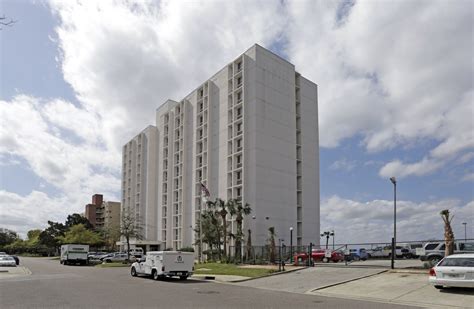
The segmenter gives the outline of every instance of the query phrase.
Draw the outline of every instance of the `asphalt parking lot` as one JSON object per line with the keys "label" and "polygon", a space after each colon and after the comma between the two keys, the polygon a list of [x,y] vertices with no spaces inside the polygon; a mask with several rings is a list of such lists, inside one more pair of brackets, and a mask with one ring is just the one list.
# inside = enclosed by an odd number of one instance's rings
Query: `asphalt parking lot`
{"label": "asphalt parking lot", "polygon": [[[287,308],[291,307],[300,308],[379,308],[384,309],[413,308],[404,305],[384,304],[361,300],[351,300],[324,296],[258,289],[245,285],[224,284],[193,279],[185,281],[175,280],[156,281],[142,277],[130,277],[128,267],[108,268],[99,268],[84,266],[68,266],[60,265],[58,260],[52,260],[48,258],[22,258],[22,265],[28,268],[32,273],[10,278],[4,278],[0,280],[0,308],[156,308]],[[280,274],[281,280],[286,280]]]}

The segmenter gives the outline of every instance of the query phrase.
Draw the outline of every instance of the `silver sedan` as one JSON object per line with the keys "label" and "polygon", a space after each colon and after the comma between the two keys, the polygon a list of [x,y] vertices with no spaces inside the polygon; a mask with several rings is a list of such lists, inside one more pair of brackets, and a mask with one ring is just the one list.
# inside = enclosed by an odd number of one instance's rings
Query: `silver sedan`
{"label": "silver sedan", "polygon": [[14,258],[10,256],[0,256],[0,266],[9,266],[16,267],[16,262]]}

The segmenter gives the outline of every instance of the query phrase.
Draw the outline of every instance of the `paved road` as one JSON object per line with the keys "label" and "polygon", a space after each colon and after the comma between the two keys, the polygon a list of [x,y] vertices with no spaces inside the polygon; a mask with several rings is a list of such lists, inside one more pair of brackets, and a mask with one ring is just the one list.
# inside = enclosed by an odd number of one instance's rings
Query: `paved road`
{"label": "paved road", "polygon": [[134,278],[129,275],[128,268],[101,268],[60,265],[58,261],[41,258],[23,258],[22,263],[32,271],[33,275],[0,280],[0,308],[144,308],[362,308],[383,308],[414,308],[397,305],[326,297],[257,289],[244,286],[239,286],[194,280],[181,281],[177,280],[156,281],[146,278]]}
{"label": "paved road", "polygon": [[246,282],[238,283],[238,285],[274,290],[301,293],[305,293],[314,289],[367,276],[374,275],[386,271],[385,269],[375,268],[347,268],[341,267],[336,270],[331,267],[322,267],[316,264],[316,267],[308,268],[285,274],[257,279]]}

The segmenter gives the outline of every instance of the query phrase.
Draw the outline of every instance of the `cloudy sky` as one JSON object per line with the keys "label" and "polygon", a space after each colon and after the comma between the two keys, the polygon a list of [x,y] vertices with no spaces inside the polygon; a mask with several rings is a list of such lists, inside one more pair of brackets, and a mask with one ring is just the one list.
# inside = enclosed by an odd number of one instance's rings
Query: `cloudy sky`
{"label": "cloudy sky", "polygon": [[442,238],[443,232],[439,211],[446,208],[452,210],[455,236],[464,238],[463,221],[468,223],[468,237],[474,237],[474,204],[473,3],[469,1],[265,1],[86,1],[28,1],[0,0],[0,14],[18,20],[12,27],[2,27],[0,37],[0,227],[10,228],[24,235],[28,229],[44,227],[47,220],[64,220],[68,213],[83,212],[93,193],[103,193],[106,200],[120,200],[121,146],[146,126],[153,123],[154,110],[168,98],[180,99],[253,44],[258,43],[294,63],[298,71],[319,85],[321,177],[321,229],[335,229],[337,242],[389,241],[392,233],[393,187],[389,180],[392,175],[398,177],[398,240]]}

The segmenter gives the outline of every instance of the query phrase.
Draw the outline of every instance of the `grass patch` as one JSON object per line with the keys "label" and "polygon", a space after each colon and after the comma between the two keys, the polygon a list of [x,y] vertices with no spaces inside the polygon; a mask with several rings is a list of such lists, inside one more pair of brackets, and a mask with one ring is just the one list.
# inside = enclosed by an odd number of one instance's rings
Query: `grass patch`
{"label": "grass patch", "polygon": [[126,263],[125,264],[120,262],[113,262],[111,263],[102,263],[95,266],[96,267],[104,268],[115,267],[127,267],[131,266]]}
{"label": "grass patch", "polygon": [[252,277],[252,278],[256,277],[265,276],[276,271],[271,269],[253,268],[241,268],[236,265],[232,264],[218,263],[204,263],[202,264],[196,264],[195,269],[195,274],[203,274],[226,275],[234,275],[248,277]]}

